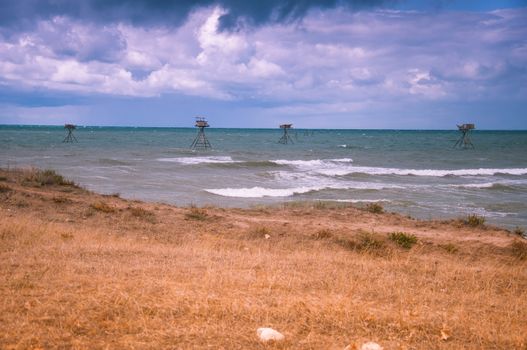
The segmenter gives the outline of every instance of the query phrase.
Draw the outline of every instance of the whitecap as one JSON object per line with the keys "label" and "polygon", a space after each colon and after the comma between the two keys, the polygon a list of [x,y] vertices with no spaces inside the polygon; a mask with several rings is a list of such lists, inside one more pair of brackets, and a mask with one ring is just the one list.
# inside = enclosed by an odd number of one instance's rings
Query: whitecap
{"label": "whitecap", "polygon": [[158,158],[157,161],[168,162],[172,162],[189,165],[204,164],[233,163],[240,163],[240,161],[234,161],[231,157],[227,156],[205,156],[203,157],[186,157],[164,158]]}
{"label": "whitecap", "polygon": [[338,159],[328,159],[324,160],[320,159],[310,160],[272,160],[271,162],[281,165],[287,165],[292,166],[300,170],[328,176],[341,176],[359,173],[374,175],[390,175],[413,176],[446,177],[444,176],[490,176],[499,174],[510,175],[527,175],[527,168],[486,168],[464,169],[415,169],[393,168],[376,167],[356,166],[352,165],[353,161],[351,158],[340,158]]}
{"label": "whitecap", "polygon": [[390,202],[390,200],[386,199],[370,199],[372,200],[366,199],[316,199],[316,201],[329,202],[334,202],[353,203],[371,203],[386,202]]}
{"label": "whitecap", "polygon": [[447,170],[439,169],[406,169],[392,168],[370,167],[345,167],[347,168],[323,169],[313,169],[314,172],[328,176],[341,176],[359,173],[374,175],[380,175],[423,176],[434,177],[457,176],[491,176],[499,174],[510,175],[527,175],[527,168],[490,168],[468,169]]}
{"label": "whitecap", "polygon": [[465,188],[474,188],[483,189],[488,188],[501,187],[518,186],[527,185],[527,181],[525,180],[502,180],[504,181],[490,182],[480,183],[458,184],[449,185],[450,187]]}
{"label": "whitecap", "polygon": [[302,187],[282,189],[277,189],[258,187],[254,187],[250,188],[231,188],[209,189],[205,189],[207,192],[218,195],[226,197],[252,198],[273,197],[287,197],[291,196],[295,194],[301,194],[320,189],[321,188],[309,187]]}
{"label": "whitecap", "polygon": [[283,160],[285,159],[271,160],[270,162],[281,165],[289,165],[297,167],[305,168],[322,167],[328,167],[326,166],[333,167],[337,165],[334,163],[352,163],[354,159],[348,158],[340,158],[336,159],[328,159],[324,160],[320,159],[308,160]]}
{"label": "whitecap", "polygon": [[377,184],[373,183],[354,183],[352,184],[334,185],[308,186],[304,186],[289,188],[271,188],[257,187],[259,186],[248,188],[229,188],[205,189],[205,191],[214,194],[227,197],[251,198],[274,197],[287,197],[299,194],[324,190],[346,190],[350,189],[369,190],[379,190],[387,188],[402,188],[394,185]]}

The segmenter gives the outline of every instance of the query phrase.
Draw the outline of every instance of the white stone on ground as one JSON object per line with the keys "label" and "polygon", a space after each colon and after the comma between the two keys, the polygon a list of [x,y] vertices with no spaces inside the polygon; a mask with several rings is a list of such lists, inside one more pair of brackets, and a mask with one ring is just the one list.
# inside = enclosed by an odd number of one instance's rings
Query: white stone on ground
{"label": "white stone on ground", "polygon": [[277,331],[271,328],[267,328],[263,327],[264,328],[258,328],[257,330],[257,334],[259,338],[262,342],[266,342],[272,340],[276,341],[280,341],[284,339],[284,335]]}
{"label": "white stone on ground", "polygon": [[362,345],[360,349],[361,350],[383,350],[383,347],[382,347],[378,344],[374,342],[368,342],[363,344]]}

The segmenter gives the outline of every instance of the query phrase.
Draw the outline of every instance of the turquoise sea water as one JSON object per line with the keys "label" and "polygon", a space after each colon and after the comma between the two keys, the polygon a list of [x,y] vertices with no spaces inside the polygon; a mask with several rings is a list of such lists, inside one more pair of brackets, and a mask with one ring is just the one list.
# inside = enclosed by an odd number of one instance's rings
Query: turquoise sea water
{"label": "turquoise sea water", "polygon": [[66,134],[64,127],[44,126],[0,126],[0,167],[36,166],[42,168],[52,168],[85,187],[103,193],[120,193],[123,197],[184,205],[193,204],[200,205],[209,204],[237,207],[301,200],[333,200],[349,202],[381,202],[386,209],[427,219],[460,217],[472,213],[485,216],[489,222],[508,227],[520,226],[527,227],[527,131],[474,131],[471,137],[476,149],[452,149],[453,145],[460,136],[458,131],[357,130],[292,130],[291,134],[294,144],[281,145],[277,142],[281,135],[281,129],[207,129],[206,134],[213,147],[211,151],[192,151],[188,149],[196,134],[196,128],[79,127],[75,132],[78,143],[61,143]]}

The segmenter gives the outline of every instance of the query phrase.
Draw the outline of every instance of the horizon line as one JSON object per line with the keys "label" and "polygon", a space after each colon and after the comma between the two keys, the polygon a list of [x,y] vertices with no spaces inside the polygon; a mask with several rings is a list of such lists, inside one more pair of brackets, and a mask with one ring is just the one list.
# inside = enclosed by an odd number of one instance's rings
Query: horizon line
{"label": "horizon line", "polygon": [[[378,130],[409,131],[457,131],[457,128],[447,129],[439,129],[433,128],[429,129],[423,128],[352,128],[323,128],[317,127],[313,128],[309,127],[294,127],[291,129],[304,130]],[[77,127],[86,128],[157,128],[172,129],[176,128],[183,129],[195,129],[195,126],[146,126],[124,125],[93,125],[73,124]],[[65,124],[0,124],[0,127],[10,126],[27,127],[64,127]],[[269,130],[280,129],[279,126],[275,127],[209,127],[209,130],[214,129],[238,129],[242,130],[251,129],[259,130],[264,129]],[[527,131],[527,129],[496,129],[476,128],[472,131]]]}

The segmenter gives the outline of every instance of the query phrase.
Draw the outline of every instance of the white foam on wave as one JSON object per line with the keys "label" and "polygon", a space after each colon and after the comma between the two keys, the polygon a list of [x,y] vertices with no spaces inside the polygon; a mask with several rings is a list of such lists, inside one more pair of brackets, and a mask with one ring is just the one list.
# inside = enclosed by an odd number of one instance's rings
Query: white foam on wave
{"label": "white foam on wave", "polygon": [[208,189],[204,191],[214,194],[227,197],[251,198],[274,197],[288,197],[296,194],[300,194],[325,190],[346,190],[350,189],[371,190],[378,190],[386,188],[393,188],[396,186],[370,183],[355,183],[351,184],[335,185],[307,186],[301,186],[297,187],[280,189],[259,187],[243,188],[230,188]]}
{"label": "white foam on wave", "polygon": [[271,174],[275,178],[280,180],[291,181],[301,181],[305,183],[318,183],[321,181],[321,177],[316,174],[311,174],[304,172],[281,171],[269,171],[268,174]]}
{"label": "white foam on wave", "polygon": [[333,167],[337,165],[336,163],[351,163],[354,161],[350,158],[340,158],[338,159],[329,159],[323,160],[319,159],[311,160],[285,160],[281,159],[277,160],[271,160],[270,162],[281,165],[291,165],[297,167],[307,168],[320,167],[326,167],[328,166]]}
{"label": "white foam on wave", "polygon": [[418,176],[440,177],[449,176],[490,176],[499,174],[510,175],[527,175],[527,168],[487,168],[465,169],[408,169],[394,168],[353,166],[353,160],[349,158],[342,158],[340,159],[329,159],[323,160],[319,159],[313,160],[272,160],[271,162],[281,165],[289,165],[305,172],[329,176],[343,176],[358,173],[373,175],[387,175]]}
{"label": "white foam on wave", "polygon": [[209,189],[205,189],[207,192],[218,195],[226,197],[252,198],[273,197],[287,197],[291,196],[295,194],[300,194],[309,192],[319,189],[314,187],[302,187],[282,189],[277,189],[258,187],[254,187],[250,188],[231,188]]}
{"label": "white foam on wave", "polygon": [[203,157],[187,157],[165,158],[158,158],[157,161],[168,162],[172,162],[189,165],[204,164],[233,163],[240,163],[240,161],[234,161],[231,157],[227,156],[205,156]]}
{"label": "white foam on wave", "polygon": [[346,167],[348,168],[334,169],[314,169],[311,171],[328,176],[342,176],[356,173],[360,173],[372,175],[380,175],[423,176],[434,177],[457,176],[490,176],[499,174],[512,175],[527,175],[527,168],[521,168],[497,169],[493,168],[465,169],[450,170],[434,169],[406,169],[392,168],[370,167]]}
{"label": "white foam on wave", "polygon": [[459,184],[449,185],[450,187],[467,188],[479,188],[477,189],[491,188],[497,186],[518,186],[527,185],[527,181],[523,180],[502,180],[504,181],[490,182],[481,183]]}
{"label": "white foam on wave", "polygon": [[335,202],[354,203],[369,203],[386,202],[390,202],[390,200],[386,199],[376,199],[372,200],[364,199],[316,199],[316,201],[331,202]]}
{"label": "white foam on wave", "polygon": [[480,189],[487,188],[491,188],[499,183],[487,182],[489,183],[471,184],[461,184],[451,185],[448,187],[465,188],[476,188]]}

